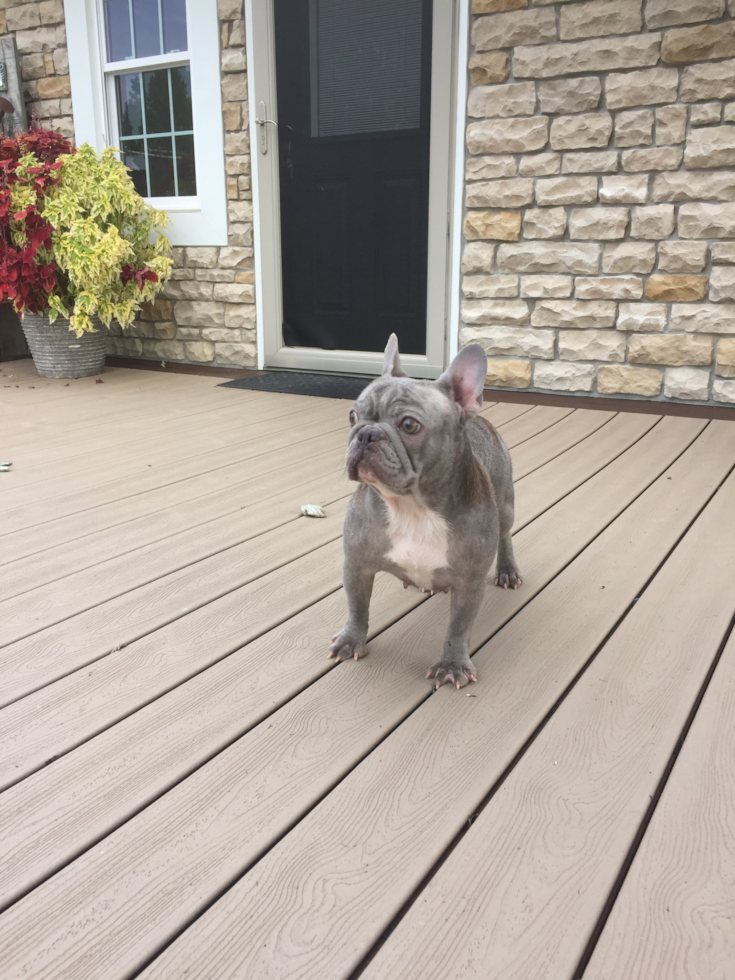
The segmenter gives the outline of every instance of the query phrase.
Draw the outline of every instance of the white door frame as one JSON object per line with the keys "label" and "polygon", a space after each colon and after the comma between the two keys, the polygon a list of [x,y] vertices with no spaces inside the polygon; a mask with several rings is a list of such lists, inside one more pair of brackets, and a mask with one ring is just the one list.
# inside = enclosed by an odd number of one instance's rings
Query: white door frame
{"label": "white door frame", "polygon": [[[457,346],[456,308],[459,291],[459,265],[456,215],[462,213],[462,191],[463,165],[457,175],[458,135],[464,148],[464,112],[458,129],[457,105],[464,105],[467,32],[466,0],[433,0],[432,56],[427,299],[427,355],[401,355],[406,372],[413,377],[437,378]],[[282,346],[282,296],[274,17],[273,0],[245,0],[248,70],[256,291],[258,367],[292,368],[379,375],[382,364],[382,352],[328,350]]]}

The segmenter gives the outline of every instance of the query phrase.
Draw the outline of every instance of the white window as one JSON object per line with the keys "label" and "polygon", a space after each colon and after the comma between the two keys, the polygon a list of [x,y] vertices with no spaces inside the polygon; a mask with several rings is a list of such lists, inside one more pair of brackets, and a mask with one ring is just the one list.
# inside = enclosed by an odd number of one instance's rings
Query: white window
{"label": "white window", "polygon": [[227,243],[227,211],[221,107],[217,0],[65,0],[76,142],[89,142],[98,149],[111,144],[118,148],[142,197],[171,215],[168,233],[174,245],[222,245]]}

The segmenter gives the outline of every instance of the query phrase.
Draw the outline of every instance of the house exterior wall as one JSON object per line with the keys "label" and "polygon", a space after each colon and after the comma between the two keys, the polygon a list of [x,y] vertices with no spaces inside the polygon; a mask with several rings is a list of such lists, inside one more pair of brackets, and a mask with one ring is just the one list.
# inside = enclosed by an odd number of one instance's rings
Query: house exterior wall
{"label": "house exterior wall", "polygon": [[735,404],[735,13],[735,0],[592,0],[588,3],[535,0],[472,0],[470,86],[467,107],[462,323],[459,343],[481,342],[490,357],[489,385],[519,389]]}

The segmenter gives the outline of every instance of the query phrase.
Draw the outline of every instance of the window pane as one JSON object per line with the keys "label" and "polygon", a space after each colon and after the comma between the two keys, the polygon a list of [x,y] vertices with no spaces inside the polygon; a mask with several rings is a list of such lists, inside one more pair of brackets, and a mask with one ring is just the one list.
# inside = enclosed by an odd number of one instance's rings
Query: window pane
{"label": "window pane", "polygon": [[161,133],[170,133],[172,129],[170,109],[169,78],[168,69],[158,69],[143,73],[146,133],[150,134]]}
{"label": "window pane", "polygon": [[143,140],[131,140],[122,142],[122,155],[123,161],[130,171],[133,182],[137,192],[144,197],[148,197],[147,181]]}
{"label": "window pane", "polygon": [[135,47],[135,57],[140,58],[161,54],[160,28],[158,4],[157,0],[132,0]]}
{"label": "window pane", "polygon": [[104,11],[106,30],[108,60],[112,62],[119,61],[132,57],[132,48],[130,32],[130,23],[129,0],[104,0]]}
{"label": "window pane", "polygon": [[190,70],[189,65],[171,69],[171,79],[174,120],[174,128],[178,131],[184,131],[193,129],[192,112]]}
{"label": "window pane", "polygon": [[193,136],[176,136],[176,142],[178,177],[178,192],[180,196],[196,196],[196,181]]}
{"label": "window pane", "polygon": [[187,36],[185,0],[161,0],[163,27],[163,52],[167,53],[187,50]]}
{"label": "window pane", "polygon": [[120,135],[124,137],[143,134],[140,88],[140,73],[135,73],[116,76],[119,117]]}
{"label": "window pane", "polygon": [[150,186],[150,197],[164,197],[175,196],[174,169],[174,162],[171,136],[148,139],[148,159]]}

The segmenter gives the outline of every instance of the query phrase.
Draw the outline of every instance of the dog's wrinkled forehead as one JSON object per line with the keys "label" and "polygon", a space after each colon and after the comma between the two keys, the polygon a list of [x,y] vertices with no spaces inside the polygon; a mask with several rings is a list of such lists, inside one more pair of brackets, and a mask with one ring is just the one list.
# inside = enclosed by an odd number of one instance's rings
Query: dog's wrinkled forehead
{"label": "dog's wrinkled forehead", "polygon": [[362,421],[391,421],[398,417],[414,414],[427,424],[454,415],[452,401],[431,381],[424,381],[406,378],[384,377],[375,380],[362,392],[355,404]]}

